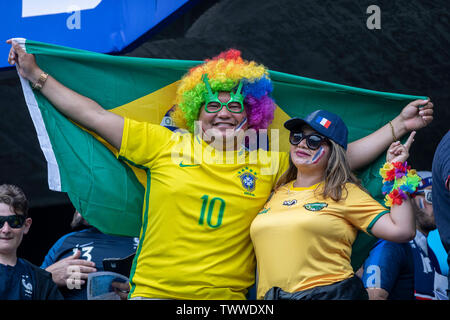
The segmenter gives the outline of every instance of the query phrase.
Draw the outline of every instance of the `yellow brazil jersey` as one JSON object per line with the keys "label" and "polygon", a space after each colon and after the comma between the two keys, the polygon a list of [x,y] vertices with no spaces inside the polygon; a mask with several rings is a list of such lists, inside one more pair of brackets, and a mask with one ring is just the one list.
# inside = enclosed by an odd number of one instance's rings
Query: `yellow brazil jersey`
{"label": "yellow brazil jersey", "polygon": [[147,170],[147,183],[143,214],[143,223],[137,255],[130,275],[131,297],[169,298],[180,299],[244,299],[248,288],[254,283],[255,269],[255,259],[249,232],[250,224],[266,201],[275,182],[288,166],[287,153],[250,151],[240,150],[225,154],[215,154],[213,148],[197,137],[189,133],[173,132],[161,126],[125,119],[122,143],[119,156]]}
{"label": "yellow brazil jersey", "polygon": [[308,188],[295,188],[292,181],[276,191],[270,200],[258,214],[251,226],[251,237],[254,245],[258,266],[258,282],[257,295],[258,299],[263,298],[266,292],[273,287],[279,287],[287,292],[293,292],[318,286],[327,285],[346,279],[354,275],[350,261],[352,245],[355,240],[358,230],[362,230],[370,234],[370,230],[379,217],[388,212],[385,208],[369,195],[354,184],[346,183],[348,197],[337,202],[329,198],[324,199],[320,194],[321,184],[317,184]]}

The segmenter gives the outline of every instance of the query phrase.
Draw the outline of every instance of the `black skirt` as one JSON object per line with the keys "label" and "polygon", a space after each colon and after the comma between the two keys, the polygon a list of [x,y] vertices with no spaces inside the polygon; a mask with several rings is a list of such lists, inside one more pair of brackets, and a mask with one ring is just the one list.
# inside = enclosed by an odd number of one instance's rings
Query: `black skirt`
{"label": "black skirt", "polygon": [[361,279],[356,276],[328,285],[315,287],[310,289],[289,293],[284,291],[278,287],[271,288],[266,294],[264,298],[266,300],[368,300],[368,294],[362,283]]}

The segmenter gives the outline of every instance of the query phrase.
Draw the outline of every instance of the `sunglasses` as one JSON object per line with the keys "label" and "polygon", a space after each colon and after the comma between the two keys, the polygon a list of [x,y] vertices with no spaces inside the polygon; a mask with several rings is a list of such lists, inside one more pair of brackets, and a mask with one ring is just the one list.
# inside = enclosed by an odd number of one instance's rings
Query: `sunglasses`
{"label": "sunglasses", "polygon": [[306,139],[306,145],[307,145],[309,149],[314,150],[318,149],[322,143],[327,141],[327,138],[324,137],[318,134],[314,134],[306,135],[304,133],[300,132],[291,132],[290,135],[289,140],[291,144],[296,146],[297,145],[304,139]]}
{"label": "sunglasses", "polygon": [[425,190],[420,190],[415,193],[418,195],[424,195],[425,199],[425,201],[429,203],[430,204],[432,204],[432,190],[430,189],[423,189]]}
{"label": "sunglasses", "polygon": [[0,229],[4,227],[5,222],[8,222],[8,225],[12,228],[16,228],[14,229],[21,228],[24,224],[25,220],[26,220],[24,216],[20,215],[11,215],[7,216],[0,216]]}

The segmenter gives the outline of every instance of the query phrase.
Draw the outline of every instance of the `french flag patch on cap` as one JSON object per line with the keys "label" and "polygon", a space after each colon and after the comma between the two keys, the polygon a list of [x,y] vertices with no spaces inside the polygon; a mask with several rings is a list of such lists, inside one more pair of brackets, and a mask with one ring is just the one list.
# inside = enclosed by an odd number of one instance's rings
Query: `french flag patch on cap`
{"label": "french flag patch on cap", "polygon": [[331,124],[331,123],[332,122],[327,119],[323,117],[319,116],[318,116],[316,120],[317,124],[318,123],[324,127],[328,129]]}

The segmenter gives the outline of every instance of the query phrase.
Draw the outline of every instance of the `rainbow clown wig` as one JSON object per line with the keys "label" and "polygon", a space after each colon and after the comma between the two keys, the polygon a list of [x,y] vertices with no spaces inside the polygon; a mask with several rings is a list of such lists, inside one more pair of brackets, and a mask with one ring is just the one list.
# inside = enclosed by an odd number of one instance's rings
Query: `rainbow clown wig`
{"label": "rainbow clown wig", "polygon": [[171,115],[178,127],[187,128],[190,132],[194,133],[194,123],[199,117],[200,109],[205,103],[206,84],[201,80],[204,74],[208,75],[209,83],[213,92],[224,91],[231,91],[238,86],[241,80],[243,84],[242,91],[245,96],[244,103],[248,121],[248,127],[257,130],[267,128],[273,119],[276,106],[271,96],[272,89],[272,83],[269,77],[268,70],[262,65],[257,64],[256,62],[243,60],[240,50],[230,49],[211,59],[207,59],[204,63],[189,70],[187,74],[183,76],[177,90],[176,101],[177,106]]}

